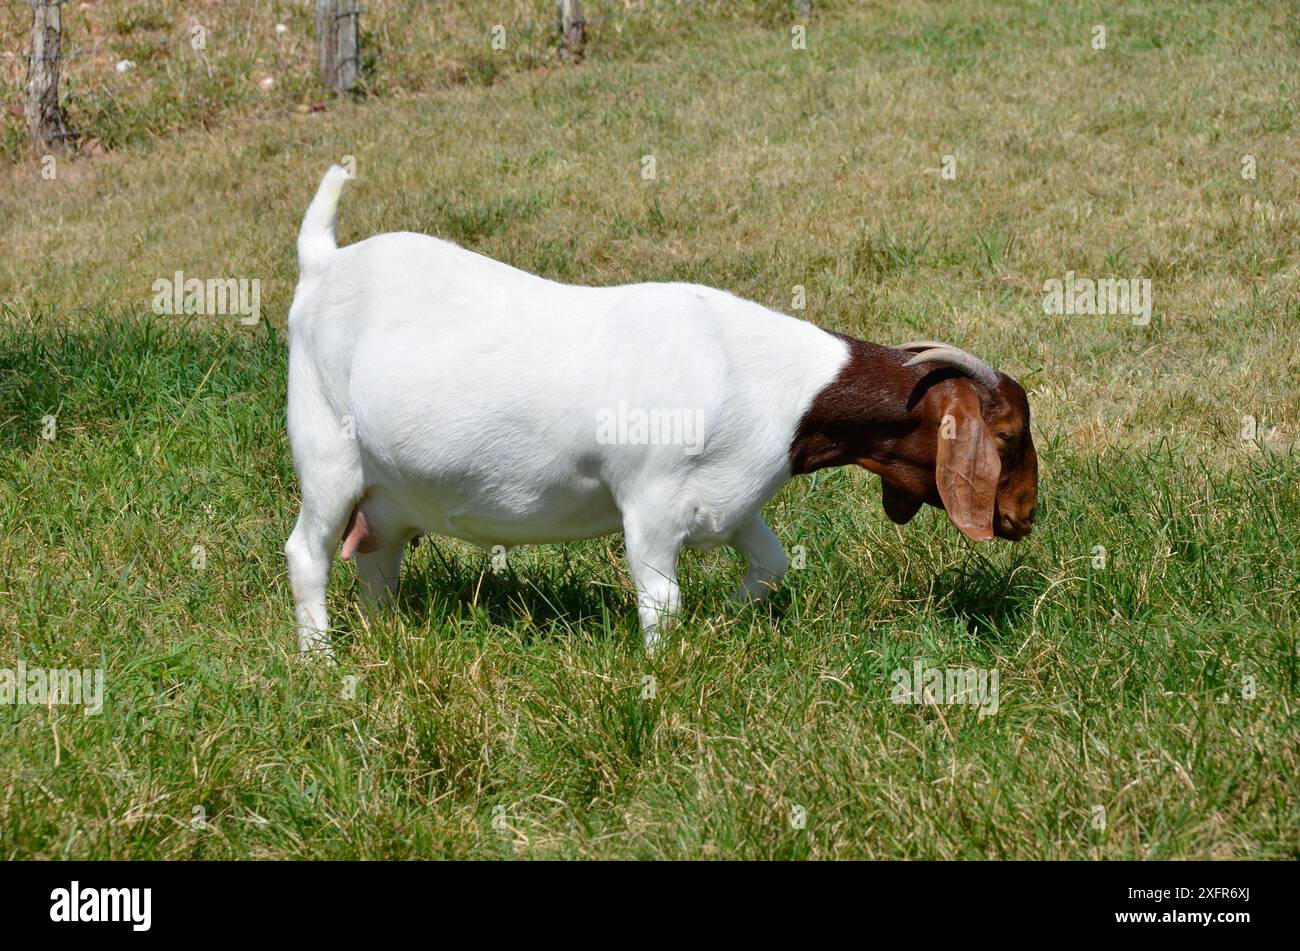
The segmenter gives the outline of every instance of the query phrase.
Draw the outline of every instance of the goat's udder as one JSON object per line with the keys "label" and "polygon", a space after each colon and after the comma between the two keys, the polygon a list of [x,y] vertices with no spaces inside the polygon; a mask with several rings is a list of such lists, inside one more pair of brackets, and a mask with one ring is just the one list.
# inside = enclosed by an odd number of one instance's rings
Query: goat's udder
{"label": "goat's udder", "polygon": [[359,505],[352,510],[344,533],[341,557],[345,561],[351,559],[354,553],[369,553],[376,550],[376,545],[374,537],[370,530],[364,512]]}

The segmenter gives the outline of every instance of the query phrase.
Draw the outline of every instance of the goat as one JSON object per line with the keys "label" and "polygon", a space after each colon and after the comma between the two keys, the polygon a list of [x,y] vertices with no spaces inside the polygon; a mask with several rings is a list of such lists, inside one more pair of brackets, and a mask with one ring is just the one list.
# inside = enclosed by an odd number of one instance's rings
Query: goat
{"label": "goat", "polygon": [[748,562],[735,599],[761,600],[785,573],[788,558],[760,511],[790,477],[831,466],[858,465],[882,476],[884,512],[901,525],[924,504],[944,508],[956,528],[975,540],[1024,537],[1035,517],[1037,468],[1025,390],[988,364],[945,343],[918,341],[895,349],[833,333],[714,288],[673,282],[587,288],[549,281],[427,235],[389,232],[340,249],[335,240],[336,209],[348,173],[336,165],[327,172],[303,219],[298,241],[300,277],[289,314],[288,433],[301,492],[301,509],[286,546],[300,649],[329,651],[326,587],[334,551],[355,559],[364,603],[373,608],[395,592],[405,544],[421,533],[457,537],[486,547],[565,542],[623,531],[645,647],[654,650],[680,609],[677,564],[680,549],[734,545]]}

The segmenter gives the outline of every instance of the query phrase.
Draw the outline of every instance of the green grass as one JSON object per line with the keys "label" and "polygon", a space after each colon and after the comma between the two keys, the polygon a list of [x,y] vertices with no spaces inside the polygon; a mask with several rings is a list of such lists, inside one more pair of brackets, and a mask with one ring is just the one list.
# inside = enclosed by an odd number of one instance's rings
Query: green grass
{"label": "green grass", "polygon": [[[679,33],[609,47],[580,67],[540,75],[510,60],[489,84],[376,85],[367,98],[287,122],[231,99],[206,124],[141,109],[108,159],[63,162],[53,183],[20,162],[0,192],[0,524],[0,666],[103,667],[104,713],[0,704],[0,857],[183,858],[277,857],[1300,858],[1296,788],[1300,562],[1300,351],[1293,117],[1299,18],[1242,6],[1136,4],[1120,15],[1042,5],[825,5],[798,55],[777,9],[702,7]],[[503,573],[462,543],[427,540],[408,557],[396,610],[371,622],[360,615],[352,566],[338,563],[331,588],[339,666],[297,657],[283,554],[297,496],[284,431],[284,317],[296,275],[292,237],[321,171],[344,153],[358,156],[359,176],[343,197],[342,240],[400,228],[426,230],[550,277],[586,283],[695,279],[786,309],[795,284],[807,287],[809,320],[882,342],[937,336],[968,346],[1020,379],[1029,391],[1042,467],[1039,525],[1023,544],[970,544],[930,509],[901,529],[883,517],[876,477],[843,470],[791,482],[766,513],[784,543],[807,557],[766,607],[738,610],[725,601],[743,569],[730,551],[685,555],[683,623],[662,654],[643,654],[619,538],[517,551]],[[180,269],[191,275],[260,277],[265,322],[147,316],[152,281]],[[1041,283],[1066,272],[1153,279],[1153,322],[1044,315]],[[892,673],[916,661],[998,670],[999,711],[891,703]],[[160,27],[155,3],[123,23],[137,43]],[[1092,23],[1111,23],[1107,53],[1086,48]],[[1245,151],[1260,159],[1256,182],[1236,174]],[[1256,443],[1238,437],[1243,414],[1262,421]],[[658,156],[658,180],[639,178],[642,155]],[[959,156],[955,182],[937,175],[947,153]]]}
{"label": "green grass", "polygon": [[[1219,474],[1169,449],[1085,459],[1048,442],[1040,529],[1022,546],[970,547],[930,513],[903,530],[883,521],[869,477],[839,471],[791,484],[772,508],[779,533],[808,556],[770,607],[738,613],[724,602],[741,569],[730,554],[689,557],[684,571],[687,618],[671,648],[654,660],[643,657],[616,539],[526,552],[497,576],[484,557],[454,543],[424,544],[410,560],[396,614],[370,626],[357,615],[350,568],[337,571],[342,663],[335,669],[295,657],[280,545],[293,516],[294,485],[282,428],[283,344],[267,329],[239,332],[119,316],[74,333],[49,320],[11,321],[3,341],[6,486],[0,505],[11,531],[0,566],[12,652],[32,666],[103,666],[109,685],[104,714],[0,706],[4,792],[0,852],[7,856],[173,857],[494,855],[819,857],[1294,856],[1297,819],[1294,794],[1300,460],[1260,453]],[[1001,709],[981,719],[969,708],[895,706],[889,676],[915,659],[1001,671]],[[807,829],[791,830],[786,817],[794,803],[807,807]],[[40,440],[40,416],[59,417],[54,441]],[[1107,832],[1090,830],[1092,806],[1107,808]],[[189,828],[196,805],[210,818],[205,832]],[[492,807],[503,805],[508,831],[491,828]],[[1107,547],[1107,568],[1090,567],[1095,545]],[[192,545],[206,547],[206,567],[192,569]],[[641,700],[645,675],[656,677],[655,697]],[[1255,699],[1241,698],[1245,676],[1256,679]],[[355,699],[343,699],[347,676],[356,676]]]}

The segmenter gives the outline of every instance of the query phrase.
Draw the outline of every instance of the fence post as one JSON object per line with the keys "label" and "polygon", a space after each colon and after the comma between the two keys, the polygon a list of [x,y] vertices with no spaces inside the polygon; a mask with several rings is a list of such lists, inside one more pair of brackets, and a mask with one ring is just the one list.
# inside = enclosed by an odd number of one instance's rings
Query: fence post
{"label": "fence post", "polygon": [[315,19],[320,80],[325,87],[337,93],[345,93],[354,88],[360,76],[360,62],[358,16],[358,0],[316,0]]}
{"label": "fence post", "polygon": [[60,0],[29,0],[33,13],[31,47],[24,109],[33,146],[39,153],[54,149],[66,150],[68,133],[64,124],[59,104],[58,88],[61,39],[61,27]]}
{"label": "fence post", "polygon": [[560,55],[562,60],[576,62],[583,58],[585,47],[585,21],[582,14],[579,0],[559,0],[561,38]]}

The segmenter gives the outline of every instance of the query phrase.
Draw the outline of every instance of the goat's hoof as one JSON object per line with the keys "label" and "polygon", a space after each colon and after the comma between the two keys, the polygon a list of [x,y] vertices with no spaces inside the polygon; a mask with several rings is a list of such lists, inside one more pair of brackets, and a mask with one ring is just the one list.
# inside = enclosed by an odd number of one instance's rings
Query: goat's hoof
{"label": "goat's hoof", "polygon": [[760,603],[766,600],[775,588],[775,582],[763,582],[744,582],[728,597],[732,604],[740,607]]}
{"label": "goat's hoof", "polygon": [[301,656],[322,660],[329,664],[335,664],[335,654],[332,646],[327,638],[319,634],[307,635],[300,635],[298,641],[299,652]]}

